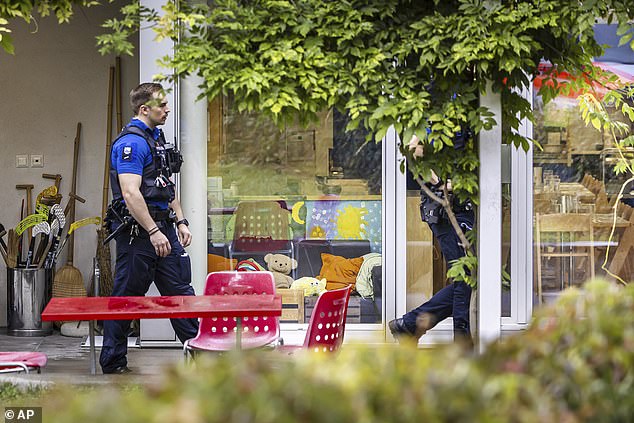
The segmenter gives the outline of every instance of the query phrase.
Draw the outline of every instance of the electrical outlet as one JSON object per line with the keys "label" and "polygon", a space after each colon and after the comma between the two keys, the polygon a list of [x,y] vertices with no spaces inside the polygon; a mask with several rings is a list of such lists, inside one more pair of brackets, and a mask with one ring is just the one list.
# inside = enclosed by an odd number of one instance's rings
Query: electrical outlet
{"label": "electrical outlet", "polygon": [[29,166],[29,161],[28,155],[23,155],[19,154],[21,155],[16,155],[16,168],[28,168]]}
{"label": "electrical outlet", "polygon": [[39,154],[34,154],[30,155],[30,163],[31,167],[38,167],[40,168],[44,166],[43,163],[43,155]]}

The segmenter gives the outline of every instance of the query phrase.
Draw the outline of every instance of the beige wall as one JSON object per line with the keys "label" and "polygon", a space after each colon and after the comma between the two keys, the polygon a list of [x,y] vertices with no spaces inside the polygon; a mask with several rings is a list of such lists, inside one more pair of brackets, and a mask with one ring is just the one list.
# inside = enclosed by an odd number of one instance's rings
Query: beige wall
{"label": "beige wall", "polygon": [[[73,146],[77,122],[81,122],[83,126],[79,156],[77,187],[78,194],[87,200],[85,204],[77,203],[76,220],[101,214],[101,210],[107,107],[108,68],[115,63],[114,56],[102,56],[97,52],[95,36],[103,31],[99,24],[116,13],[117,4],[76,10],[71,23],[59,26],[53,18],[38,19],[37,32],[31,35],[36,26],[17,22],[12,26],[16,52],[14,57],[0,52],[0,170],[2,174],[0,189],[0,222],[7,228],[15,226],[19,220],[20,204],[25,192],[14,189],[16,184],[34,184],[33,198],[45,187],[51,185],[51,181],[42,179],[41,173],[59,173],[63,175],[60,192],[64,195],[62,206],[66,204],[71,185]],[[79,229],[75,241],[75,266],[79,268],[87,282],[96,248],[95,226]],[[138,81],[138,65],[135,57],[124,57],[122,61],[123,77],[123,93],[127,93]],[[44,168],[16,168],[16,154],[43,154]],[[6,326],[6,270],[3,262],[0,266],[0,326]],[[126,122],[131,114],[127,105],[127,94],[123,96],[123,118]],[[65,264],[65,253],[58,261],[58,268]]]}

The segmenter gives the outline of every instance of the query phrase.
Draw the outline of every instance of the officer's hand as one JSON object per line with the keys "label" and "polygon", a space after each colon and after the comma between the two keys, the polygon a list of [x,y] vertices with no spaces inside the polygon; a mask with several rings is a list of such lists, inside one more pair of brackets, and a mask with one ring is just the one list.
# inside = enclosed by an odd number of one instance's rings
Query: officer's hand
{"label": "officer's hand", "polygon": [[166,236],[159,230],[154,233],[150,236],[150,240],[155,249],[156,254],[160,257],[165,257],[169,255],[171,251],[171,246]]}
{"label": "officer's hand", "polygon": [[183,247],[188,247],[191,243],[192,236],[190,231],[187,225],[181,224],[182,225],[178,225],[178,237],[180,242]]}

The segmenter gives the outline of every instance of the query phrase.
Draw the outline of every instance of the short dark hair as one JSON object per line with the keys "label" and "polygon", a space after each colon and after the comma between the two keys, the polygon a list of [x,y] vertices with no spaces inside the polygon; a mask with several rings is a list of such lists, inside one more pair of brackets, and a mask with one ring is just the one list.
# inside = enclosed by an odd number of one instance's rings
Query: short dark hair
{"label": "short dark hair", "polygon": [[161,84],[157,83],[150,82],[148,83],[143,83],[139,85],[130,92],[130,104],[132,108],[134,115],[137,115],[141,106],[146,104],[152,99],[154,94],[158,92],[163,92],[164,90]]}

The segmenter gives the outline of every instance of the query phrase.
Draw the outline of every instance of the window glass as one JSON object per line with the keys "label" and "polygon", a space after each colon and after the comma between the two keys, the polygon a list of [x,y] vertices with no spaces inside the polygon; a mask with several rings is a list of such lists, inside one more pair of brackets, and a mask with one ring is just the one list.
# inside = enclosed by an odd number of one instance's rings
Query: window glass
{"label": "window glass", "polygon": [[[534,107],[536,116],[534,128],[534,137],[542,146],[541,150],[536,147],[533,154],[534,170],[534,243],[535,253],[534,276],[534,304],[546,303],[556,298],[563,289],[581,285],[592,276],[607,276],[602,264],[611,272],[629,280],[632,269],[630,222],[632,198],[631,187],[626,187],[624,200],[617,204],[616,194],[629,175],[616,175],[614,169],[618,155],[611,133],[600,132],[583,122],[576,95],[560,96],[544,106],[537,90],[543,81],[538,77],[535,81]],[[625,81],[634,82],[634,66],[602,63],[594,64],[615,72]],[[626,120],[613,108],[608,110],[613,119]],[[614,207],[616,206],[616,228],[611,238]],[[596,94],[603,95],[600,88]],[[559,75],[565,81],[566,75]]]}
{"label": "window glass", "polygon": [[347,116],[335,110],[320,112],[318,121],[306,128],[290,123],[281,128],[257,113],[238,113],[229,97],[209,102],[208,179],[208,271],[236,269],[240,270],[271,269],[276,277],[277,289],[283,296],[284,308],[283,322],[307,323],[319,291],[353,285],[354,289],[348,308],[348,323],[381,323],[382,313],[382,160],[381,145],[365,141],[366,132],[362,130],[346,133]]}

